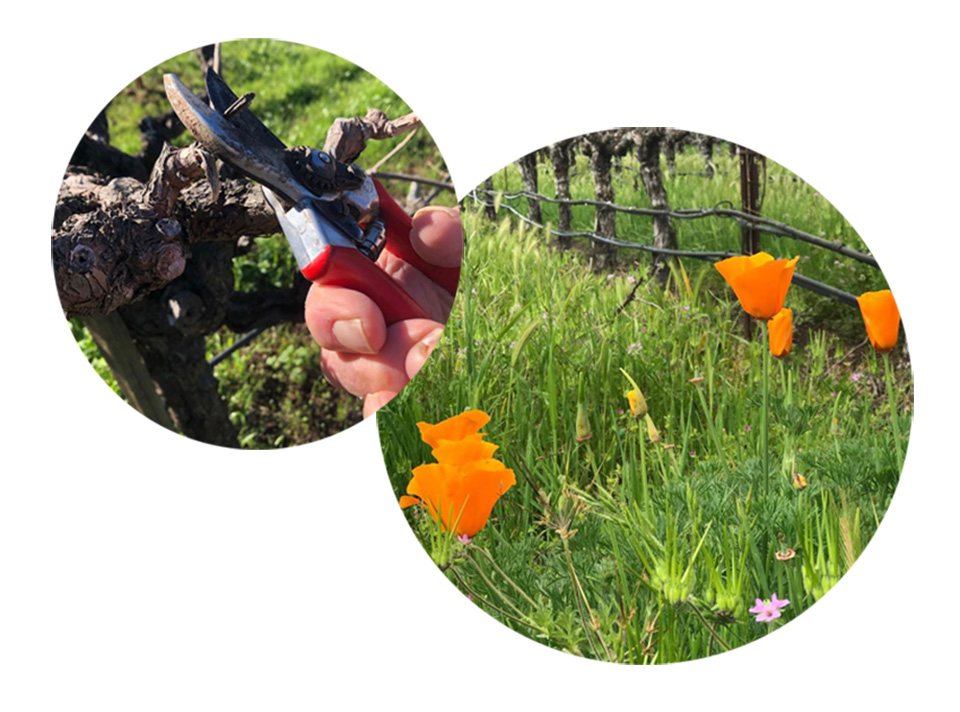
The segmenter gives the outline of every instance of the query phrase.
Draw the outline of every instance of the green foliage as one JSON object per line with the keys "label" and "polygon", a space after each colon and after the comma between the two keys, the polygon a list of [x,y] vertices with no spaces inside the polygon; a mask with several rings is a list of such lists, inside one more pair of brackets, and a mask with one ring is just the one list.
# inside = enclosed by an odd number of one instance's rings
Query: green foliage
{"label": "green foliage", "polygon": [[96,372],[115,393],[122,396],[119,386],[93,338],[81,320],[77,318],[69,319],[71,332],[82,352]]}
{"label": "green foliage", "polygon": [[[240,433],[240,446],[247,448],[277,448],[321,439],[360,421],[359,403],[355,398],[328,386],[320,369],[318,348],[302,325],[285,325],[274,328],[260,336],[254,343],[236,352],[213,370],[227,404],[231,421]],[[227,348],[234,337],[226,331],[208,337],[208,349],[211,354]]]}
{"label": "green foliage", "polygon": [[[777,625],[805,611],[851,566],[877,527],[900,476],[881,371],[873,352],[860,347],[862,328],[846,340],[860,316],[846,306],[842,321],[805,315],[833,313],[794,287],[786,301],[806,321],[807,337],[796,340],[793,352],[771,370],[771,462],[778,463],[759,492],[752,490],[760,469],[759,409],[763,342],[743,339],[736,300],[707,264],[685,263],[689,287],[678,270],[668,290],[646,281],[628,301],[636,282],[648,276],[648,261],[631,262],[614,275],[592,273],[583,250],[553,250],[544,234],[508,220],[493,225],[471,206],[464,213],[467,247],[461,288],[443,339],[420,375],[377,416],[387,467],[397,497],[404,492],[413,468],[430,457],[414,423],[437,422],[469,408],[481,408],[493,417],[485,429],[519,482],[495,506],[492,520],[464,550],[478,565],[454,557],[445,570],[452,581],[503,624],[548,645],[587,657],[633,663],[671,662],[701,657],[749,642],[771,630],[747,612],[757,598],[790,599]],[[643,419],[630,416],[621,367],[638,382],[661,440],[652,443]],[[593,437],[578,443],[576,423],[579,404],[586,408]],[[909,367],[898,370],[899,403],[909,403]],[[407,510],[427,548],[422,526],[431,519],[416,507]],[[802,213],[771,189],[766,203]],[[793,471],[807,478],[803,490],[792,486]],[[900,413],[902,427],[909,427],[908,413]],[[809,188],[790,183],[792,194]],[[701,194],[698,205],[717,201]]]}

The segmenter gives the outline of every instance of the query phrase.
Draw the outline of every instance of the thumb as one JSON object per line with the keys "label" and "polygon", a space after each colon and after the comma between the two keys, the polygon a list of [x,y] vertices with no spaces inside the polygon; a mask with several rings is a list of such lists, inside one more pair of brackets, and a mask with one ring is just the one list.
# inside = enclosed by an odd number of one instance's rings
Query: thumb
{"label": "thumb", "polygon": [[410,236],[411,245],[420,257],[432,264],[441,267],[460,267],[463,255],[463,231],[459,215],[459,209],[437,206],[428,206],[418,211],[412,218],[413,227]]}

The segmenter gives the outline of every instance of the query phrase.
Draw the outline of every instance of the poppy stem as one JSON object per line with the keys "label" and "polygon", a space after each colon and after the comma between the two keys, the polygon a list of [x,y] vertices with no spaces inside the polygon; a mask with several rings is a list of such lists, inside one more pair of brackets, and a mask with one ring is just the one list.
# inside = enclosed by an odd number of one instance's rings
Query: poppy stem
{"label": "poppy stem", "polygon": [[890,409],[890,415],[895,447],[897,455],[898,467],[902,470],[904,462],[904,457],[899,428],[899,419],[897,410],[896,399],[893,376],[893,368],[890,362],[889,352],[883,352],[882,355],[884,366],[886,386]]}
{"label": "poppy stem", "polygon": [[760,331],[762,343],[763,361],[762,412],[761,430],[762,444],[762,481],[761,486],[763,495],[766,497],[770,470],[769,449],[769,375],[771,354],[767,345],[768,327],[762,320],[760,326]]}

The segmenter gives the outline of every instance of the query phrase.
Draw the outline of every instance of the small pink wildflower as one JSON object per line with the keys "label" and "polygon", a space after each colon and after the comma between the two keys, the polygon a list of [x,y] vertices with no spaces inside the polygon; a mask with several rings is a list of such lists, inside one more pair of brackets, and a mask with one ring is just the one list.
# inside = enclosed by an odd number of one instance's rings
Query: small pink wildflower
{"label": "small pink wildflower", "polygon": [[627,278],[626,277],[628,283],[632,284],[636,282],[636,278],[631,275],[628,275]]}
{"label": "small pink wildflower", "polygon": [[750,608],[748,612],[756,614],[756,622],[770,622],[782,616],[780,610],[789,604],[789,600],[778,600],[775,592],[769,601],[765,601],[757,598],[754,607]]}
{"label": "small pink wildflower", "polygon": [[857,382],[862,379],[863,374],[860,372],[856,372],[851,375],[851,381],[856,382]]}
{"label": "small pink wildflower", "polygon": [[615,276],[615,275],[611,273],[612,274],[608,274],[607,277],[608,280],[612,280]]}
{"label": "small pink wildflower", "polygon": [[751,426],[748,424],[747,423],[744,427],[744,432],[748,432],[747,433],[751,431]]}
{"label": "small pink wildflower", "polygon": [[468,544],[472,541],[471,537],[465,534],[462,534],[457,537],[460,542],[464,544]]}

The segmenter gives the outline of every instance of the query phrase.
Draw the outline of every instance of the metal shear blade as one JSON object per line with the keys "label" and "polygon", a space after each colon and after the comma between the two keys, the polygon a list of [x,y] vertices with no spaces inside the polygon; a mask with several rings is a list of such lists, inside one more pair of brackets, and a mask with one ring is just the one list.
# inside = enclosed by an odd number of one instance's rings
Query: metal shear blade
{"label": "metal shear blade", "polygon": [[[287,148],[284,143],[250,111],[241,111],[231,116],[230,121],[244,132],[254,146],[259,145],[259,150],[268,150],[283,151]],[[215,110],[222,115],[227,114],[228,110],[238,102],[238,97],[216,71],[208,69],[205,75],[205,84],[210,103]]]}
{"label": "metal shear blade", "polygon": [[[176,75],[166,74],[163,78],[167,95],[175,112],[186,127],[207,151],[259,183],[283,230],[302,269],[328,246],[354,247],[375,261],[385,243],[384,225],[378,218],[379,202],[373,181],[357,167],[352,167],[363,179],[359,187],[353,190],[315,192],[297,177],[290,164],[291,151],[245,106],[233,111],[240,103],[236,95],[215,71],[207,70],[206,85],[212,108],[190,91]],[[305,147],[304,159],[316,159],[323,166],[331,165],[332,159],[326,153]],[[283,204],[280,198],[292,203],[292,207]]]}
{"label": "metal shear blade", "polygon": [[166,74],[163,79],[166,93],[177,116],[205,149],[219,158],[258,181],[268,186],[293,204],[305,199],[323,199],[311,192],[294,177],[285,161],[284,144],[250,113],[245,111],[229,119],[209,106],[187,88],[176,75]]}

